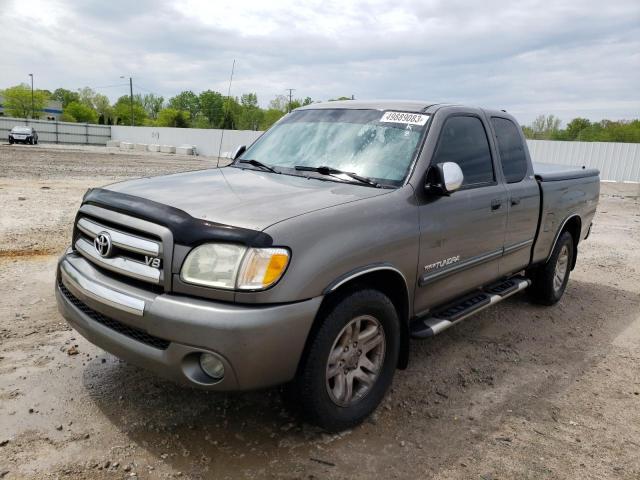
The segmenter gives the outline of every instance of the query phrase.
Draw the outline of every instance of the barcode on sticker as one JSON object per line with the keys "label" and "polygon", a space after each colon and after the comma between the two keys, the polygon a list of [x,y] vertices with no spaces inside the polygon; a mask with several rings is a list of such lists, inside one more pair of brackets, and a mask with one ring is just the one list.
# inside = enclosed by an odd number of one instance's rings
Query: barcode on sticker
{"label": "barcode on sticker", "polygon": [[419,114],[413,113],[388,111],[384,113],[380,121],[380,122],[397,123],[416,125],[422,126],[425,125],[429,117],[428,115]]}

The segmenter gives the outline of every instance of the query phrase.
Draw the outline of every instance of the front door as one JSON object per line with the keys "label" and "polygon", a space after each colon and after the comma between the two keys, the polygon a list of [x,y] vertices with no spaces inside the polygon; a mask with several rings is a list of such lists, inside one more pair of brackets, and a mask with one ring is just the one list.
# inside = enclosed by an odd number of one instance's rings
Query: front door
{"label": "front door", "polygon": [[464,181],[460,190],[448,196],[424,198],[420,205],[420,248],[414,311],[418,314],[498,278],[500,258],[503,250],[507,216],[507,193],[503,184],[497,181],[495,165],[488,139],[485,121],[478,116],[469,114],[455,114],[445,120],[431,163],[455,162],[460,166],[464,175]]}

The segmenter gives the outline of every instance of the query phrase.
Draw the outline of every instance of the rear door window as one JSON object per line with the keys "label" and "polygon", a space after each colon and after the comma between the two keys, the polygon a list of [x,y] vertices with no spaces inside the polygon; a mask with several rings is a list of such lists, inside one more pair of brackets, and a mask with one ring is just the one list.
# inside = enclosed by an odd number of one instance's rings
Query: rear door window
{"label": "rear door window", "polygon": [[491,154],[488,140],[484,126],[479,118],[472,116],[454,116],[445,121],[434,158],[434,163],[455,162],[460,166],[464,176],[463,186],[479,186],[485,184],[493,183],[495,179]]}
{"label": "rear door window", "polygon": [[491,120],[495,131],[502,169],[507,183],[515,183],[519,182],[525,177],[527,170],[527,161],[521,136],[519,131],[515,124],[509,120],[493,116]]}

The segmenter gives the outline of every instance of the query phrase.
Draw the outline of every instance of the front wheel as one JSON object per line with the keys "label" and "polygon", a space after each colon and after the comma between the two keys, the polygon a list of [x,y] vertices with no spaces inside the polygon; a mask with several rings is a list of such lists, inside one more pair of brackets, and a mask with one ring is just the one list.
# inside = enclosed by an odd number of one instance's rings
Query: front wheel
{"label": "front wheel", "polygon": [[536,270],[533,275],[533,284],[531,288],[531,293],[535,302],[545,305],[552,305],[558,302],[564,293],[569,277],[575,249],[572,235],[566,231],[561,234],[547,263]]}
{"label": "front wheel", "polygon": [[319,320],[321,324],[311,339],[296,378],[289,388],[294,395],[308,420],[328,431],[340,431],[357,425],[373,412],[382,400],[392,381],[398,359],[400,339],[399,320],[393,304],[384,294],[376,290],[364,289],[346,295],[325,312]]}

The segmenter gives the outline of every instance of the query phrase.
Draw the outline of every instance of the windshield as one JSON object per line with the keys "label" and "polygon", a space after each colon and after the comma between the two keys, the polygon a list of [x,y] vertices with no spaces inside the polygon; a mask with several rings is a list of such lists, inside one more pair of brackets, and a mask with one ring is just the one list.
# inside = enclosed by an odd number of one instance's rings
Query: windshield
{"label": "windshield", "polygon": [[22,127],[16,126],[18,127],[14,127],[12,130],[13,133],[31,133],[31,131],[30,127]]}
{"label": "windshield", "polygon": [[298,166],[313,167],[329,167],[371,178],[383,184],[401,185],[416,154],[429,117],[425,114],[371,110],[331,109],[295,111],[285,117],[267,132],[242,155],[241,159],[258,161],[281,170]]}

